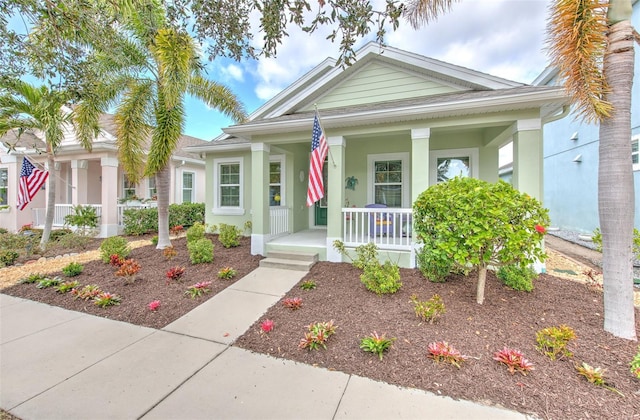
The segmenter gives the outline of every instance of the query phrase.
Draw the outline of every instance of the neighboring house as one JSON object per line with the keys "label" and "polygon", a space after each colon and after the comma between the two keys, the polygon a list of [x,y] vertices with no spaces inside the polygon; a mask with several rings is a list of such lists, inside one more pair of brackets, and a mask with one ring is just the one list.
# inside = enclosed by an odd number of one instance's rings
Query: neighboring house
{"label": "neighboring house", "polygon": [[[264,255],[273,250],[307,251],[318,254],[321,260],[341,261],[342,257],[332,246],[334,240],[342,240],[349,248],[372,241],[403,266],[414,266],[414,238],[412,234],[412,204],[419,194],[436,182],[458,175],[471,176],[494,182],[499,179],[499,148],[512,141],[514,145],[513,185],[536,198],[542,199],[542,127],[548,121],[556,118],[568,101],[562,88],[529,86],[397,49],[370,43],[357,52],[357,63],[347,68],[338,67],[334,59],[327,59],[253,113],[246,123],[224,128],[225,133],[206,146],[190,147],[191,151],[207,154],[206,222],[212,224],[228,223],[241,227],[249,220],[252,226],[252,253]],[[306,205],[311,136],[315,105],[331,151],[324,166],[326,196],[309,209]]]}
{"label": "neighboring house", "polygon": [[[599,125],[584,122],[571,111],[568,116],[544,127],[544,206],[549,208],[552,226],[584,233],[591,233],[599,224],[598,195]],[[640,229],[640,55],[636,51],[634,67],[634,80],[632,88],[631,122],[632,134],[632,155],[635,189],[635,227]],[[541,86],[562,85],[557,69],[549,67],[532,83]],[[640,28],[640,1],[635,1],[633,5],[632,25],[636,28]]]}
{"label": "neighboring house", "polygon": [[[93,142],[92,152],[87,152],[79,143],[70,129],[66,131],[66,136],[56,154],[56,162],[42,191],[37,194],[32,202],[20,212],[16,206],[18,180],[24,155],[42,168],[45,164],[45,144],[39,133],[25,132],[18,138],[14,130],[0,139],[0,227],[16,232],[24,225],[44,226],[47,195],[45,191],[50,182],[56,182],[56,210],[53,227],[64,225],[64,215],[72,213],[73,204],[91,205],[97,208],[100,216],[100,237],[114,236],[122,231],[122,211],[128,206],[155,206],[154,197],[156,193],[154,178],[145,178],[136,185],[130,183],[119,164],[115,137],[116,129],[112,115],[106,114],[100,117],[101,132]],[[184,147],[203,145],[209,142],[183,135],[171,160],[171,203],[205,202],[205,163],[199,154],[185,151]],[[140,200],[125,200],[134,196]]]}

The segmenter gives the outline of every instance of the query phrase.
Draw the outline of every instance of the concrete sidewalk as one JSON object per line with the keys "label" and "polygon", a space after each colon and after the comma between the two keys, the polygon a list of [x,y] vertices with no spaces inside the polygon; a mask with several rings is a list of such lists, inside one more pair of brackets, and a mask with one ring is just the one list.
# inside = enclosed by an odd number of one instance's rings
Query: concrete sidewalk
{"label": "concrete sidewalk", "polygon": [[402,388],[356,376],[254,353],[231,345],[257,319],[299,281],[305,273],[281,269],[259,268],[160,331],[84,314],[0,294],[0,407],[23,419],[212,419],[268,419],[308,418],[313,419],[467,418],[480,419],[526,419],[524,414],[464,401],[456,401],[419,390]]}

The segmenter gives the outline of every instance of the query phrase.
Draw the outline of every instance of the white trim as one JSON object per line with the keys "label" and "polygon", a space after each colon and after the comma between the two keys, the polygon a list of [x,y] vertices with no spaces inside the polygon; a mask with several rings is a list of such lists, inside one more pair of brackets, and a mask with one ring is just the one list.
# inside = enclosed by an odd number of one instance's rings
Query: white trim
{"label": "white trim", "polygon": [[270,145],[262,142],[260,143],[252,143],[250,147],[252,152],[256,151],[259,152],[270,152]]}
{"label": "white trim", "polygon": [[[212,211],[214,215],[245,215],[244,202],[244,157],[231,157],[229,158],[222,158],[214,159],[213,164],[214,171],[213,175],[214,187],[214,203]],[[220,165],[224,164],[239,164],[239,206],[235,207],[229,206],[220,206],[219,202],[220,198],[219,189],[219,175]]]}
{"label": "white trim", "polygon": [[[638,156],[638,163],[634,163],[633,166],[633,171],[640,171],[640,134],[638,134],[631,137],[631,143],[636,142],[638,142],[638,152],[635,152]],[[634,153],[634,152],[632,152],[632,157]]]}
{"label": "white trim", "polygon": [[374,203],[375,197],[374,188],[375,190],[375,185],[374,174],[375,170],[374,161],[401,160],[402,164],[402,207],[407,208],[411,206],[410,193],[410,156],[408,152],[401,152],[402,153],[367,154],[367,179],[368,183],[367,194],[367,203]]}
{"label": "white trim", "polygon": [[542,120],[538,118],[531,119],[517,120],[513,127],[513,135],[517,132],[523,131],[540,130],[542,126]]}
{"label": "white trim", "polygon": [[429,139],[430,137],[431,129],[427,127],[428,128],[412,129],[411,130],[411,138],[412,140],[416,140]]}
{"label": "white trim", "polygon": [[251,234],[251,255],[261,255],[266,256],[266,243],[270,240],[270,235],[266,234]]}
{"label": "white trim", "polygon": [[469,157],[470,161],[470,176],[474,178],[479,178],[479,148],[463,148],[461,149],[448,149],[431,151],[429,159],[429,172],[430,170],[429,179],[430,185],[435,185],[437,182],[437,158],[458,157]]}
{"label": "white trim", "polygon": [[333,245],[336,239],[342,241],[343,239],[339,237],[334,238],[326,237],[326,255],[327,261],[332,262],[343,262],[342,254],[335,249]]}
{"label": "white trim", "polygon": [[335,146],[346,147],[346,139],[342,136],[332,136],[327,138],[327,142],[328,146]]}

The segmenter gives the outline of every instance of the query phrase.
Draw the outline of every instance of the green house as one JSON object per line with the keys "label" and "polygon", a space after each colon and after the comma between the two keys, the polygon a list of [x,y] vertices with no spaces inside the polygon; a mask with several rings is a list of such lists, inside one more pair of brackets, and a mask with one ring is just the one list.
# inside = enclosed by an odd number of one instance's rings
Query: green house
{"label": "green house", "polygon": [[[415,198],[429,186],[455,176],[471,176],[494,182],[499,180],[499,148],[513,141],[513,186],[539,199],[543,198],[543,125],[563,115],[568,99],[561,87],[526,85],[390,47],[370,43],[357,52],[357,63],[346,68],[336,65],[336,60],[328,58],[254,112],[247,122],[225,128],[223,134],[207,145],[189,148],[206,157],[206,223],[218,225],[224,223],[241,227],[251,221],[252,254],[266,255],[271,251],[310,252],[318,254],[320,260],[340,262],[343,258],[332,246],[334,239],[342,240],[348,248],[374,241],[386,256],[406,267],[415,267],[411,206]],[[316,108],[330,150],[324,165],[325,196],[311,207],[306,205],[313,120]]]}

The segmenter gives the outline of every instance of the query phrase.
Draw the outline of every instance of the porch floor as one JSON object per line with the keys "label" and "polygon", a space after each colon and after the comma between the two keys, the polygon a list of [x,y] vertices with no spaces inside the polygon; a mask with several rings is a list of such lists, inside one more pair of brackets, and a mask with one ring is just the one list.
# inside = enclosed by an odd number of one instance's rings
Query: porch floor
{"label": "porch floor", "polygon": [[284,246],[320,247],[325,248],[326,244],[327,233],[326,229],[309,229],[278,237],[268,242],[269,245]]}

